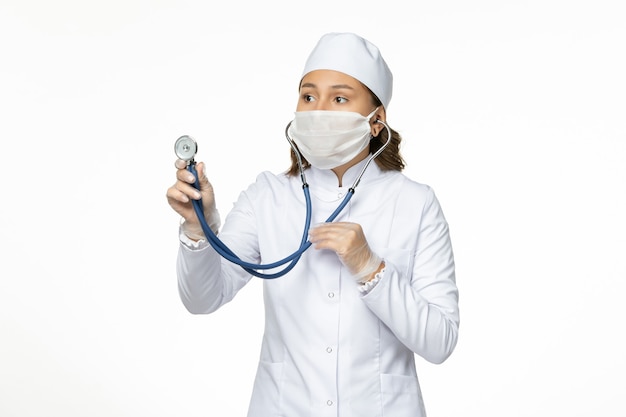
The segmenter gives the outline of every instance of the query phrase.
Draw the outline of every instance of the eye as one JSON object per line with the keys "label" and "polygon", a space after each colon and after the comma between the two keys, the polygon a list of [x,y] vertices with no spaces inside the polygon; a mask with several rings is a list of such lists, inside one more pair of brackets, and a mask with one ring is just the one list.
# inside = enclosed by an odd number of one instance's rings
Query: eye
{"label": "eye", "polygon": [[312,95],[308,94],[303,94],[302,97],[303,101],[307,102],[311,102],[315,101],[314,97]]}
{"label": "eye", "polygon": [[335,100],[335,102],[340,103],[344,103],[348,102],[348,99],[344,97],[336,97]]}

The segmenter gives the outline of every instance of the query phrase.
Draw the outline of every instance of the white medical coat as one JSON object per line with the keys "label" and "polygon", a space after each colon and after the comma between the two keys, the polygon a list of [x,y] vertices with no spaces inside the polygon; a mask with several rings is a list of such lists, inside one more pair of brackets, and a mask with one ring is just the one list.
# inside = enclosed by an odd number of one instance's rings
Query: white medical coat
{"label": "white medical coat", "polygon": [[[249,417],[363,417],[426,416],[415,367],[415,353],[431,363],[441,363],[452,353],[457,341],[459,321],[458,298],[452,249],[447,224],[435,194],[430,187],[414,182],[398,171],[384,172],[371,162],[350,202],[336,221],[359,222],[373,251],[383,258],[386,266],[381,281],[368,293],[362,295],[355,280],[332,251],[311,248],[304,253],[296,267],[283,277],[264,281],[265,326],[259,363],[248,413]],[[276,175],[265,172],[241,195],[226,219],[219,236],[241,259],[254,262],[267,263],[282,259],[294,251],[301,239],[304,225],[305,203],[299,176]],[[181,243],[177,264],[180,297],[191,313],[209,314],[231,300],[251,278],[242,268],[223,259],[207,244],[194,248]],[[343,187],[338,187],[336,175],[331,170],[307,169],[306,174],[312,196],[313,224],[325,221],[339,203],[363,166],[363,162],[349,169],[343,177]]]}

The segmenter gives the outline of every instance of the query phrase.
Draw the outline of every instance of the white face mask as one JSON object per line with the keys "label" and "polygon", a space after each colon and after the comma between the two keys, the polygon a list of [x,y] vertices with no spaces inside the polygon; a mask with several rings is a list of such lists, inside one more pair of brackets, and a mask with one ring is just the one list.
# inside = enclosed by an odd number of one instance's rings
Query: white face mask
{"label": "white face mask", "polygon": [[371,131],[369,121],[378,109],[376,109],[366,117],[356,112],[342,111],[330,111],[322,110],[295,112],[295,117],[289,128],[289,134],[298,147],[302,155],[314,166],[321,169],[332,169],[349,162],[368,146],[371,138]]}

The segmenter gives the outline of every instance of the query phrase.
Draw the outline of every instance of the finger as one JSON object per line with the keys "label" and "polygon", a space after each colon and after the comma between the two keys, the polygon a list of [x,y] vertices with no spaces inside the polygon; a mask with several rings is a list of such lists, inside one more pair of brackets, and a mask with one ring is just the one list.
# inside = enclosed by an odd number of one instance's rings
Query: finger
{"label": "finger", "polygon": [[174,186],[167,189],[166,196],[171,205],[172,202],[186,203],[189,202],[189,198],[186,194],[182,192]]}
{"label": "finger", "polygon": [[200,199],[201,195],[199,191],[195,187],[195,186],[184,181],[177,181],[174,187],[177,190],[182,193],[189,198],[196,200]]}
{"label": "finger", "polygon": [[177,180],[190,184],[194,184],[195,182],[195,177],[191,172],[186,169],[179,169],[176,174],[176,176]]}
{"label": "finger", "polygon": [[311,242],[313,245],[314,249],[319,250],[330,250],[334,252],[337,252],[339,248],[336,245],[332,240],[321,240],[319,241]]}
{"label": "finger", "polygon": [[309,232],[309,236],[316,240],[327,239],[336,239],[344,235],[354,235],[356,231],[354,223],[340,222],[337,223],[325,223],[317,224],[310,228]]}
{"label": "finger", "polygon": [[185,169],[187,165],[187,162],[181,159],[177,159],[175,162],[175,167],[178,169]]}
{"label": "finger", "polygon": [[326,222],[322,223],[319,223],[312,226],[310,230],[321,231],[338,231],[354,229],[360,227],[356,223],[346,222]]}
{"label": "finger", "polygon": [[338,233],[326,227],[321,227],[309,234],[309,241],[314,245],[315,249],[328,249],[336,251],[340,248],[342,240],[341,233]]}
{"label": "finger", "polygon": [[207,176],[206,175],[206,168],[205,163],[201,162],[196,165],[196,167],[199,181],[201,189],[203,190],[211,186]]}
{"label": "finger", "polygon": [[314,225],[310,227],[308,235],[309,239],[312,243],[315,243],[323,239],[323,236],[327,235],[328,226],[325,226],[329,223],[320,223]]}

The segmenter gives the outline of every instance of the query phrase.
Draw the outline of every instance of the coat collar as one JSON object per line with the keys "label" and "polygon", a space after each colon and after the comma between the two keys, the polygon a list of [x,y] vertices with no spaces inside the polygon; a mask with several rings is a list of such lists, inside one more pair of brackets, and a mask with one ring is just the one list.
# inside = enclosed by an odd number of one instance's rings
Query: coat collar
{"label": "coat collar", "polygon": [[[331,169],[319,169],[312,166],[304,172],[310,186],[320,190],[325,190],[335,192],[339,189],[345,189],[346,191],[353,186],[354,182],[369,159],[370,154],[367,158],[351,167],[345,172],[342,181],[342,186],[338,186],[338,180],[336,175]],[[367,183],[380,176],[382,172],[376,163],[372,161],[367,168],[362,176],[360,184]]]}

